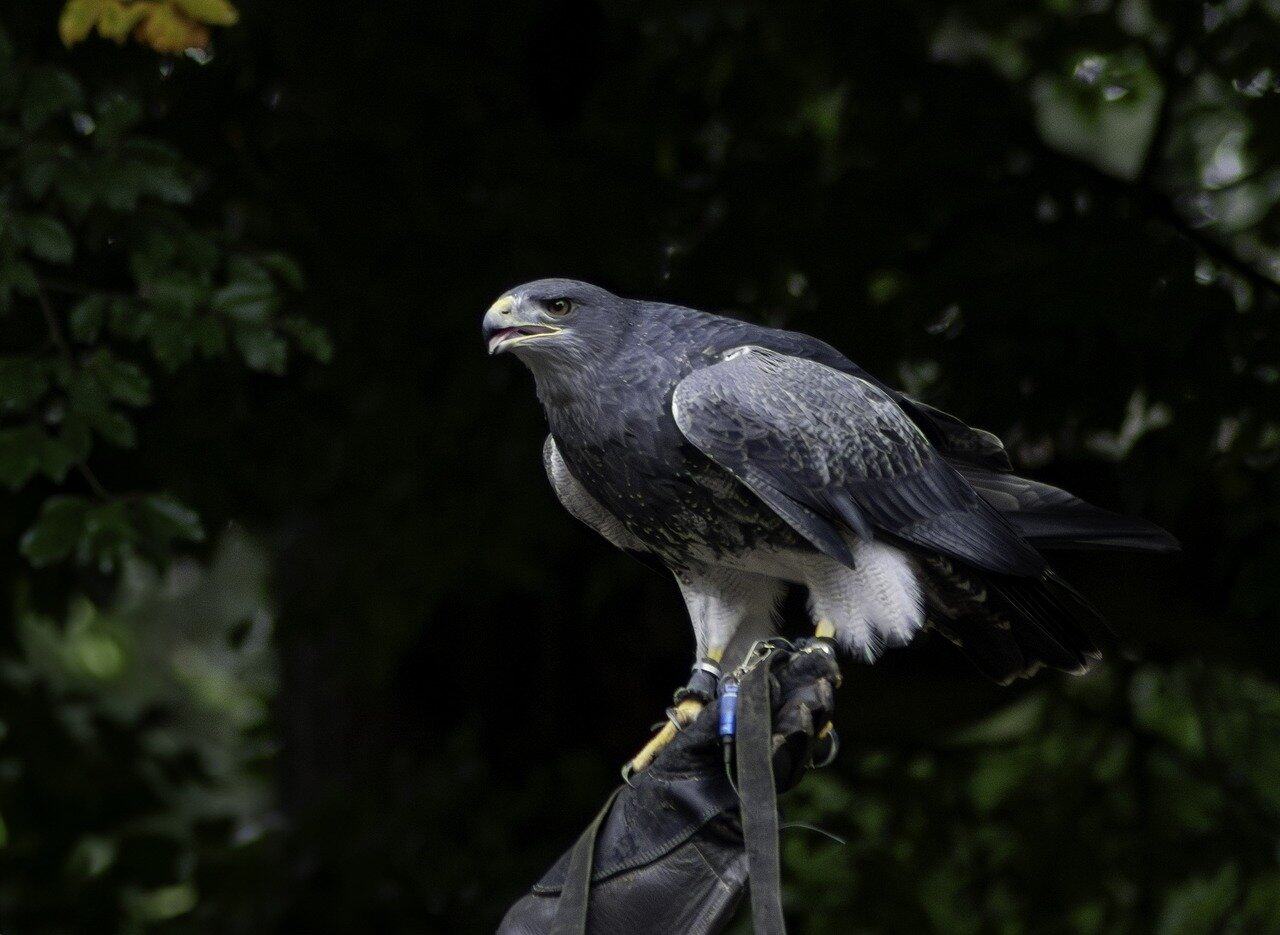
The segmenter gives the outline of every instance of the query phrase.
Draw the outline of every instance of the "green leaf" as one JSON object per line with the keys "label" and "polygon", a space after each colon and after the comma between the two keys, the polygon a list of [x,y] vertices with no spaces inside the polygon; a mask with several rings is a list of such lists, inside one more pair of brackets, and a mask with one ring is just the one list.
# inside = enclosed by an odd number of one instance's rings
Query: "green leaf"
{"label": "green leaf", "polygon": [[124,213],[132,213],[136,211],[141,193],[142,172],[139,167],[115,163],[108,161],[99,165],[96,174],[97,192],[102,202],[110,209]]}
{"label": "green leaf", "polygon": [[991,751],[977,761],[968,781],[970,798],[978,812],[985,814],[996,808],[1021,789],[1034,769],[1035,762],[1025,749]]}
{"label": "green leaf", "polygon": [[150,402],[150,381],[143,371],[133,363],[117,359],[108,349],[100,349],[92,354],[85,362],[85,366],[98,381],[109,397],[131,406],[143,406]]}
{"label": "green leaf", "polygon": [[154,494],[137,501],[138,525],[163,547],[167,547],[170,541],[177,540],[192,542],[202,541],[205,535],[200,519],[197,513],[170,495]]}
{"label": "green leaf", "polygon": [[99,101],[96,108],[97,116],[97,128],[94,139],[96,145],[104,148],[117,144],[125,134],[139,123],[143,116],[143,109],[138,101],[120,94],[114,94]]}
{"label": "green leaf", "polygon": [[44,215],[26,217],[21,224],[22,236],[30,252],[37,257],[51,263],[69,263],[74,254],[74,241],[65,226],[55,218]]}
{"label": "green leaf", "polygon": [[49,387],[49,365],[47,360],[26,356],[0,357],[0,412],[12,413],[25,411],[39,401]]}
{"label": "green leaf", "polygon": [[266,323],[279,306],[279,298],[274,287],[269,280],[237,280],[214,292],[211,303],[211,309],[237,321],[247,323]]}
{"label": "green leaf", "polygon": [[154,226],[145,228],[132,244],[129,254],[129,267],[132,275],[141,285],[153,279],[172,272],[178,260],[178,245],[170,232]]}
{"label": "green leaf", "polygon": [[93,439],[91,430],[84,420],[73,414],[68,414],[64,420],[58,438],[59,443],[65,446],[71,453],[76,463],[87,459],[92,449]]}
{"label": "green leaf", "polygon": [[16,490],[26,484],[41,467],[41,451],[44,440],[44,434],[37,424],[29,424],[20,427],[0,429],[0,482],[8,486],[10,490]]}
{"label": "green leaf", "polygon": [[34,271],[30,265],[23,261],[15,259],[11,259],[0,266],[0,290],[13,291],[26,296],[33,296],[37,293],[38,281]]}
{"label": "green leaf", "polygon": [[20,118],[23,127],[28,130],[36,129],[48,122],[54,116],[82,106],[83,102],[83,93],[78,82],[68,73],[52,67],[44,66],[33,69],[28,78],[22,96],[20,108]]}
{"label": "green leaf", "polygon": [[175,166],[157,166],[148,168],[140,178],[139,190],[169,204],[187,204],[194,198],[194,191],[191,185]]}
{"label": "green leaf", "polygon": [[121,148],[122,153],[132,158],[157,165],[164,164],[179,166],[185,164],[179,152],[169,144],[152,138],[135,137],[127,140]]}
{"label": "green leaf", "polygon": [[185,268],[202,277],[201,282],[211,281],[212,274],[222,259],[223,253],[221,245],[209,234],[191,229],[170,229],[170,236],[178,248]]}
{"label": "green leaf", "polygon": [[160,311],[181,317],[190,317],[205,298],[208,290],[202,283],[188,274],[181,271],[168,271],[163,274],[152,276],[141,283],[140,294],[156,306]]}
{"label": "green leaf", "polygon": [[290,317],[281,321],[281,328],[293,338],[301,350],[321,363],[328,363],[332,357],[333,350],[331,341],[326,330],[321,326],[302,318]]}
{"label": "green leaf", "polygon": [[81,415],[100,412],[108,408],[109,400],[104,388],[87,370],[59,362],[55,369],[56,382],[65,390],[71,412]]}
{"label": "green leaf", "polygon": [[44,567],[67,558],[76,548],[84,531],[85,519],[90,506],[89,502],[83,497],[65,495],[57,495],[46,500],[34,525],[23,534],[19,546],[20,551],[35,567]]}
{"label": "green leaf", "polygon": [[57,483],[63,482],[71,467],[81,460],[73,449],[61,438],[51,437],[43,433],[39,452],[40,470],[48,477]]}
{"label": "green leaf", "polygon": [[128,506],[125,501],[117,499],[89,507],[84,517],[83,536],[77,547],[76,559],[80,564],[95,565],[102,573],[110,572],[133,553],[133,547],[137,539],[137,531],[130,519]]}
{"label": "green leaf", "polygon": [[1246,885],[1243,913],[1248,931],[1280,931],[1280,871],[1267,871],[1249,880]]}
{"label": "green leaf", "polygon": [[147,336],[155,322],[155,315],[143,302],[128,298],[121,297],[112,299],[109,303],[107,319],[112,332],[131,341],[141,340]]}
{"label": "green leaf", "polygon": [[284,373],[287,357],[287,348],[285,340],[266,327],[240,327],[235,330],[234,337],[235,343],[247,366],[257,371],[279,374]]}
{"label": "green leaf", "polygon": [[259,283],[265,286],[271,284],[271,277],[264,265],[255,257],[242,254],[232,254],[226,261],[228,280],[234,281],[241,280],[247,280]]}
{"label": "green leaf", "polygon": [[199,350],[205,357],[216,357],[225,353],[227,344],[226,326],[222,320],[212,316],[201,316],[193,322],[192,332]]}
{"label": "green leaf", "polygon": [[54,180],[54,189],[69,212],[76,216],[83,215],[100,197],[98,178],[83,159],[61,164]]}
{"label": "green leaf", "polygon": [[51,189],[59,167],[59,161],[51,155],[40,155],[33,153],[29,147],[22,157],[21,175],[23,186],[29,195],[37,201],[43,200]]}
{"label": "green leaf", "polygon": [[187,321],[179,321],[152,319],[147,327],[151,351],[156,360],[168,370],[172,372],[189,361],[193,355],[195,347],[195,339],[192,329]]}
{"label": "green leaf", "polygon": [[[116,370],[113,365],[91,364],[59,373],[58,377],[66,392],[70,414],[106,441],[119,447],[130,448],[137,444],[133,423],[123,414],[109,407],[113,395],[110,386],[134,399],[141,398],[138,394],[144,389],[127,370],[133,365],[125,365],[125,370]],[[110,372],[105,380],[98,375],[103,368]]]}
{"label": "green leaf", "polygon": [[136,433],[133,424],[124,414],[114,410],[106,410],[86,415],[86,420],[95,432],[107,442],[121,448],[133,448],[136,444]]}
{"label": "green leaf", "polygon": [[1227,864],[1212,878],[1191,880],[1181,884],[1181,888],[1171,892],[1166,900],[1157,929],[1158,935],[1196,935],[1200,933],[1221,931],[1236,901],[1238,888],[1238,870],[1234,864]]}
{"label": "green leaf", "polygon": [[108,303],[107,297],[100,295],[91,295],[79,301],[71,310],[69,317],[69,330],[73,339],[82,343],[91,344],[97,340],[103,324]]}
{"label": "green leaf", "polygon": [[262,266],[274,273],[286,285],[293,290],[302,291],[305,287],[305,279],[301,267],[290,257],[282,253],[275,252],[262,255],[258,258]]}
{"label": "green leaf", "polygon": [[113,864],[116,858],[117,850],[115,842],[105,838],[94,836],[84,836],[76,845],[67,858],[67,873],[75,880],[87,880],[101,875]]}
{"label": "green leaf", "polygon": [[198,895],[195,886],[190,883],[181,883],[150,890],[127,889],[123,894],[122,899],[129,915],[146,923],[164,922],[190,912],[198,903]]}
{"label": "green leaf", "polygon": [[1037,692],[1026,696],[1002,708],[980,721],[954,733],[950,743],[961,746],[995,744],[1022,739],[1032,734],[1041,724],[1047,701],[1043,693]]}

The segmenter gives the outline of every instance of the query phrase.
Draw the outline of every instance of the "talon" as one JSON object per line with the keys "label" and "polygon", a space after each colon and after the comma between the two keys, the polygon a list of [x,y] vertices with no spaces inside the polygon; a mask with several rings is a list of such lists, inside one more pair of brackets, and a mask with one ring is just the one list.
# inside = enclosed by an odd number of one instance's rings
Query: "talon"
{"label": "talon", "polygon": [[822,751],[821,755],[808,764],[810,769],[818,769],[830,765],[836,757],[839,747],[839,738],[832,725],[829,721],[816,736],[816,740],[813,751],[815,755]]}
{"label": "talon", "polygon": [[654,759],[675,737],[678,731],[692,723],[704,706],[703,702],[695,698],[686,698],[668,712],[669,721],[649,741],[624,769],[624,777],[642,770],[652,763]]}

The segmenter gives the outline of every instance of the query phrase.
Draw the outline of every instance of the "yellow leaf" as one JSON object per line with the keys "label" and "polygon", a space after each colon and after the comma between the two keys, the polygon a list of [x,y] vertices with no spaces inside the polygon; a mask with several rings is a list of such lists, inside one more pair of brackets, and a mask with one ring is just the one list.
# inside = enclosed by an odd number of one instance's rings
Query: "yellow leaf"
{"label": "yellow leaf", "polygon": [[225,26],[233,25],[238,21],[239,15],[237,9],[227,0],[173,0],[173,3],[194,20],[212,25]]}
{"label": "yellow leaf", "polygon": [[65,46],[69,47],[85,39],[93,27],[100,19],[103,4],[101,0],[68,0],[60,16],[58,23],[59,35]]}
{"label": "yellow leaf", "polygon": [[126,6],[118,0],[105,0],[103,11],[98,27],[99,34],[122,44],[144,16],[153,10],[156,4],[149,2],[136,2]]}
{"label": "yellow leaf", "polygon": [[209,30],[169,5],[156,5],[138,26],[135,37],[142,43],[161,53],[180,53],[192,48],[206,49],[210,40]]}

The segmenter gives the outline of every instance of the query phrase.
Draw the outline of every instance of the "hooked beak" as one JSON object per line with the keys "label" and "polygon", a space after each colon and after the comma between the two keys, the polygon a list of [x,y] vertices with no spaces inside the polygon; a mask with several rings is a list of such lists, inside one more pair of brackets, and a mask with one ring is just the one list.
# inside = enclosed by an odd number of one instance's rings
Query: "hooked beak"
{"label": "hooked beak", "polygon": [[486,313],[483,322],[483,328],[489,354],[494,355],[504,352],[516,346],[560,333],[563,329],[557,327],[535,323],[524,323],[516,320],[513,312],[517,304],[513,296],[504,296],[494,303]]}
{"label": "hooked beak", "polygon": [[516,345],[540,338],[560,333],[561,329],[553,327],[540,325],[520,325],[496,328],[491,331],[486,328],[486,334],[488,349],[491,355],[501,353]]}

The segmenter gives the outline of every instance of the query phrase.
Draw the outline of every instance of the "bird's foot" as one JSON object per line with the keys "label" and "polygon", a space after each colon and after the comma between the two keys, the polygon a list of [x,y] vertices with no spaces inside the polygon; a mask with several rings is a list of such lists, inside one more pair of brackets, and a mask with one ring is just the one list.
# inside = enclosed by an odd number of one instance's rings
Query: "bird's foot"
{"label": "bird's foot", "polygon": [[625,776],[638,772],[649,766],[659,753],[674,739],[678,732],[693,722],[705,706],[701,698],[687,697],[668,710],[668,723],[664,724],[642,749],[630,760],[624,770]]}
{"label": "bird's foot", "polygon": [[714,650],[694,664],[692,673],[687,684],[675,692],[673,707],[666,709],[667,720],[644,747],[623,768],[624,779],[647,767],[678,733],[694,721],[705,706],[715,698],[719,684],[721,672],[718,662],[723,650]]}

